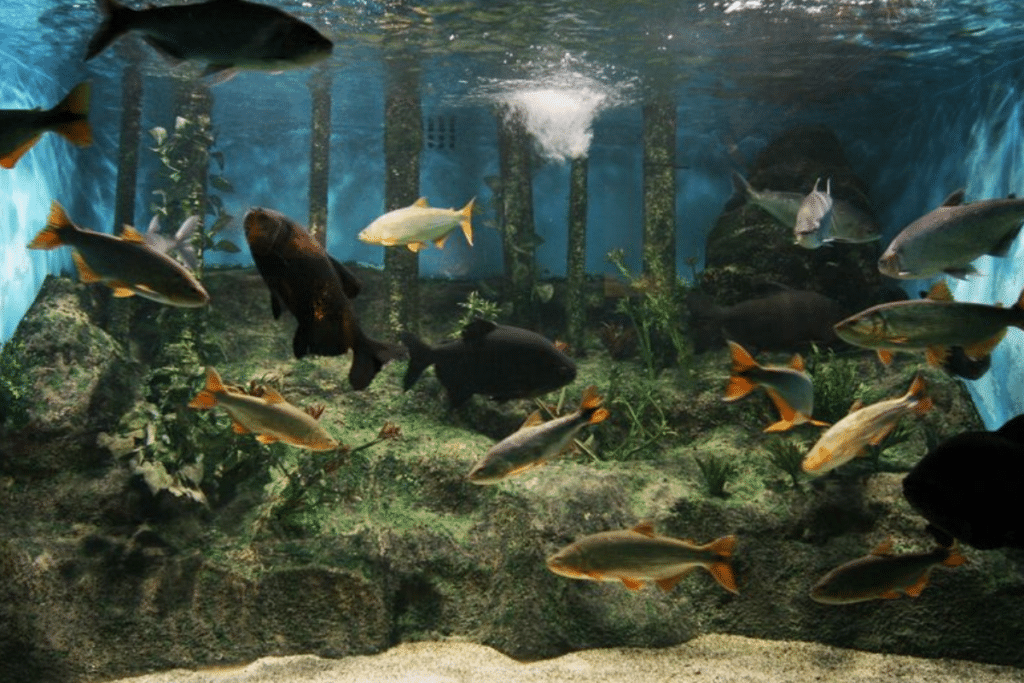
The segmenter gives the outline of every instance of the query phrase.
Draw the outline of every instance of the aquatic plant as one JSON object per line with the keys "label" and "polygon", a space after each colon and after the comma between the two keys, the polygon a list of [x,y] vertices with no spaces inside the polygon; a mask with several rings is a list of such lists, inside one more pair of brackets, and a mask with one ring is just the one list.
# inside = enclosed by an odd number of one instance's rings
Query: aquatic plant
{"label": "aquatic plant", "polygon": [[611,416],[606,427],[601,430],[602,452],[611,460],[630,460],[669,437],[678,436],[669,420],[665,409],[670,403],[670,398],[665,392],[666,386],[631,376],[624,381],[622,367],[614,364],[610,372],[605,402]]}
{"label": "aquatic plant", "polygon": [[816,346],[806,360],[806,368],[812,377],[814,392],[814,417],[823,421],[833,423],[841,419],[847,414],[857,395],[864,387],[860,370],[860,364],[856,358],[841,358],[831,349],[823,351]]}
{"label": "aquatic plant", "polygon": [[503,310],[499,304],[481,295],[478,290],[472,290],[466,300],[457,304],[464,311],[456,321],[452,334],[459,335],[464,327],[475,319],[481,319],[496,323]]}
{"label": "aquatic plant", "polygon": [[737,467],[723,458],[710,453],[704,460],[695,455],[693,456],[703,476],[707,490],[710,495],[723,498],[727,495],[724,490],[726,483],[738,473]]}
{"label": "aquatic plant", "polygon": [[765,448],[768,453],[768,458],[771,463],[790,476],[794,490],[801,490],[799,479],[802,473],[801,465],[807,449],[791,439],[778,438],[769,441],[765,444]]}
{"label": "aquatic plant", "polygon": [[27,398],[31,388],[27,380],[27,376],[22,367],[20,360],[24,351],[24,345],[19,342],[13,340],[5,344],[0,351],[0,428],[8,428],[15,429],[25,426],[28,420],[28,403]]}

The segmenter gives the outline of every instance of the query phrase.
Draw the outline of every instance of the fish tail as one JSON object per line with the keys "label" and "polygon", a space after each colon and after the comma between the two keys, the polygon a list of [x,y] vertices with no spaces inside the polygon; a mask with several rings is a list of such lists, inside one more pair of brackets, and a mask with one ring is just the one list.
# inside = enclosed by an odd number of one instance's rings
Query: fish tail
{"label": "fish tail", "polygon": [[759,367],[758,363],[752,357],[740,344],[728,340],[732,361],[732,374],[739,374]]}
{"label": "fish tail", "polygon": [[27,246],[32,249],[40,249],[49,250],[66,244],[68,235],[77,230],[77,227],[73,224],[61,205],[57,201],[53,201],[46,225]]}
{"label": "fish tail", "polygon": [[1022,289],[1021,293],[1013,308],[1014,311],[1021,314],[1015,322],[1011,323],[1016,327],[1024,330],[1024,289]]}
{"label": "fish tail", "polygon": [[53,113],[71,114],[75,119],[62,124],[56,128],[56,132],[63,136],[78,146],[88,146],[92,144],[92,131],[87,119],[91,93],[91,84],[86,81],[75,86],[63,100],[54,107]]}
{"label": "fish tail", "polygon": [[967,558],[961,554],[957,543],[954,541],[953,545],[949,549],[949,555],[940,563],[943,565],[949,567],[956,567],[968,563]]}
{"label": "fish tail", "polygon": [[742,197],[744,204],[752,193],[752,188],[747,180],[739,173],[733,170],[732,177],[732,181],[736,196]]}
{"label": "fish tail", "polygon": [[471,221],[475,199],[474,197],[466,204],[460,212],[460,227],[469,245],[472,246],[473,244],[472,225]]}
{"label": "fish tail", "polygon": [[922,377],[919,372],[915,377],[908,391],[907,398],[914,402],[912,409],[916,414],[921,415],[929,411],[933,406],[933,400],[926,393],[926,386]]}
{"label": "fish tail", "polygon": [[723,400],[728,401],[735,401],[749,394],[757,386],[754,382],[743,376],[743,373],[755,368],[759,367],[750,354],[740,345],[731,341],[727,341],[732,355],[732,364],[731,375],[728,382]]}
{"label": "fish tail", "polygon": [[356,390],[361,390],[367,387],[385,364],[390,361],[403,356],[405,352],[401,346],[375,340],[366,336],[361,330],[356,330],[353,346],[353,359],[348,377],[351,387]]}
{"label": "fish tail", "polygon": [[403,379],[403,390],[408,390],[428,367],[434,363],[433,349],[413,334],[406,332],[401,335],[400,339],[409,351],[409,363]]}
{"label": "fish tail", "polygon": [[217,371],[212,367],[206,367],[206,385],[188,405],[189,408],[206,409],[212,408],[218,403],[217,394],[225,391],[223,383]]}
{"label": "fish tail", "polygon": [[595,424],[608,418],[610,414],[608,410],[601,408],[603,399],[598,393],[595,385],[590,385],[584,391],[581,400],[580,410],[585,424]]}
{"label": "fish tail", "polygon": [[722,587],[735,594],[739,594],[734,572],[731,563],[731,556],[737,540],[735,534],[717,539],[703,548],[714,554],[716,559],[706,567],[711,574]]}
{"label": "fish tail", "polygon": [[96,0],[97,7],[103,17],[101,25],[90,41],[86,53],[85,60],[87,61],[101,52],[115,40],[129,29],[129,19],[136,11],[120,4],[115,0]]}

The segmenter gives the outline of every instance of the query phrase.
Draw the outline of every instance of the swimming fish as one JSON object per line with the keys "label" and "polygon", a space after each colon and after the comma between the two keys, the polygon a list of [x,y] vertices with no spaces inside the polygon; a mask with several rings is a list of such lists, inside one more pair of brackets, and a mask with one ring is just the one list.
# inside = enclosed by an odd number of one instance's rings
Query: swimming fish
{"label": "swimming fish", "polygon": [[72,257],[83,283],[101,282],[112,288],[115,297],[141,296],[165,304],[181,307],[199,307],[209,303],[209,294],[192,274],[173,259],[147,245],[142,235],[131,226],[125,226],[120,237],[85,229],[73,224],[60,204],[54,201],[45,228],[28,244],[28,248],[49,250],[62,246],[70,246],[74,250]]}
{"label": "swimming fish", "polygon": [[260,443],[268,444],[280,441],[295,446],[318,451],[333,450],[339,445],[310,413],[302,410],[289,403],[277,392],[271,388],[264,387],[260,396],[254,396],[225,386],[216,370],[211,367],[206,367],[206,385],[187,406],[196,409],[210,409],[218,405],[225,409],[232,418],[232,427],[235,432],[241,434],[253,432]]}
{"label": "swimming fish", "polygon": [[825,193],[817,189],[821,178],[817,178],[813,190],[801,201],[794,224],[794,233],[795,243],[807,249],[815,249],[832,240],[833,207],[834,203],[830,191],[830,179],[827,180]]}
{"label": "swimming fish", "polygon": [[278,318],[284,305],[299,322],[293,338],[293,353],[297,359],[309,354],[324,355],[342,355],[352,348],[353,358],[349,374],[350,385],[357,390],[367,387],[384,364],[403,355],[402,347],[369,338],[360,328],[350,299],[357,295],[361,286],[357,278],[342,264],[330,257],[305,229],[279,212],[263,208],[252,208],[243,219],[247,241],[257,269],[271,292],[271,307],[274,318]]}
{"label": "swimming fish", "polygon": [[277,8],[244,0],[213,0],[185,5],[174,5],[137,10],[126,7],[115,0],[97,0],[97,6],[103,16],[101,25],[89,43],[85,59],[92,59],[122,35],[131,31],[139,31],[147,42],[167,57],[176,60],[200,60],[208,63],[204,75],[236,69],[258,69],[275,71],[312,64],[328,57],[334,45],[313,27]]}
{"label": "swimming fish", "polygon": [[461,406],[474,394],[482,394],[497,400],[536,397],[559,388],[573,381],[576,376],[576,364],[544,336],[522,328],[498,324],[476,318],[464,328],[459,339],[446,342],[434,347],[429,346],[410,333],[404,333],[400,339],[408,347],[410,359],[402,386],[407,391],[430,365],[434,365],[436,375],[446,390],[451,407]]}
{"label": "swimming fish", "polygon": [[416,252],[433,242],[438,249],[442,248],[450,233],[457,227],[461,229],[471,247],[473,245],[471,220],[475,198],[470,200],[461,210],[436,208],[429,207],[424,196],[410,206],[394,210],[377,218],[358,234],[358,239],[367,243],[389,246],[406,245],[411,251]]}
{"label": "swimming fish", "polygon": [[893,555],[891,540],[887,539],[866,556],[853,560],[834,569],[824,576],[810,591],[810,597],[815,601],[826,604],[847,604],[876,599],[894,599],[903,596],[918,597],[927,585],[932,568],[937,565],[955,567],[968,562],[955,546],[949,548],[938,547],[931,551]]}
{"label": "swimming fish", "polygon": [[609,416],[609,412],[601,407],[602,399],[597,393],[596,386],[590,386],[584,391],[579,409],[573,413],[542,423],[539,412],[533,414],[520,429],[493,446],[474,467],[468,476],[469,481],[478,484],[492,484],[537,466],[566,449],[580,430],[587,425],[599,423]]}
{"label": "swimming fish", "polygon": [[737,343],[728,341],[732,357],[731,375],[723,400],[732,402],[746,396],[758,386],[763,387],[780,413],[781,420],[765,428],[764,432],[775,432],[784,431],[803,423],[809,423],[819,426],[828,426],[828,423],[815,420],[811,417],[813,409],[813,386],[810,378],[804,370],[803,361],[799,354],[795,355],[788,367],[759,365],[747,351]]}
{"label": "swimming fish", "polygon": [[954,301],[947,285],[942,280],[933,285],[925,299],[890,302],[874,306],[835,324],[835,333],[849,343],[866,348],[875,349],[883,363],[891,363],[893,350],[925,350],[928,363],[938,366],[944,363],[952,346],[960,346],[971,359],[986,358],[1004,337],[1008,326],[1024,329],[1024,290],[1012,308]]}
{"label": "swimming fish", "polygon": [[731,564],[731,557],[737,538],[732,535],[723,537],[702,546],[690,541],[655,535],[652,524],[644,522],[629,530],[603,532],[584,537],[561,550],[547,560],[547,566],[554,573],[571,578],[605,581],[621,581],[629,590],[638,590],[649,582],[655,583],[664,591],[669,591],[683,578],[697,567],[704,567],[722,587],[737,595],[738,590]]}
{"label": "swimming fish", "polygon": [[39,109],[23,110],[0,110],[0,166],[11,169],[23,155],[36,144],[44,132],[51,131],[55,132],[81,147],[92,144],[92,131],[87,119],[89,108],[91,88],[89,82],[82,82],[73,88],[63,100],[51,109],[43,111]]}
{"label": "swimming fish", "polygon": [[194,272],[198,269],[198,257],[195,249],[191,241],[201,223],[201,218],[196,214],[185,219],[182,224],[173,236],[168,236],[160,233],[159,216],[154,216],[144,236],[145,242],[158,251],[168,255],[177,254],[185,265]]}
{"label": "swimming fish", "polygon": [[989,199],[963,203],[965,191],[961,189],[949,195],[940,206],[909,224],[894,238],[877,262],[880,273],[894,278],[909,279],[924,278],[944,273],[962,279],[977,272],[971,262],[984,254],[1000,257],[1007,255],[1024,222],[1024,200],[1011,196],[1004,199]]}
{"label": "swimming fish", "polygon": [[858,400],[848,414],[829,428],[809,451],[802,463],[802,471],[815,475],[820,475],[841,465],[864,453],[868,444],[878,446],[896,426],[900,419],[908,413],[922,415],[932,408],[932,399],[926,395],[926,386],[919,373],[914,378],[907,393],[902,397],[881,401],[862,408]]}

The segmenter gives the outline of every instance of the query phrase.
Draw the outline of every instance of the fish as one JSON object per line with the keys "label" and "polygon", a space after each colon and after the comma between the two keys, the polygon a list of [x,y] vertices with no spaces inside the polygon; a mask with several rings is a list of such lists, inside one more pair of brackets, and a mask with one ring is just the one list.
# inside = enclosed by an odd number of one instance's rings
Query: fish
{"label": "fish", "polygon": [[405,391],[413,386],[425,369],[433,365],[437,377],[445,389],[452,409],[461,406],[474,394],[485,395],[500,401],[521,398],[533,398],[562,387],[575,379],[577,370],[574,361],[543,336],[525,329],[496,323],[476,318],[463,327],[460,338],[431,347],[409,332],[400,336],[409,351],[409,362],[403,381]]}
{"label": "fish", "polygon": [[168,58],[178,61],[191,60],[205,61],[208,65],[202,76],[242,69],[278,71],[312,64],[327,58],[332,53],[333,43],[308,24],[277,8],[244,0],[213,0],[185,5],[174,5],[134,10],[114,0],[97,0],[97,6],[102,16],[102,23],[88,44],[85,61],[94,58],[125,33],[136,31],[152,46]]}
{"label": "fish", "polygon": [[893,431],[902,417],[908,414],[923,415],[931,409],[933,402],[927,395],[925,383],[921,375],[916,374],[907,393],[901,397],[885,400],[862,407],[859,401],[854,404],[848,414],[825,431],[805,457],[801,465],[804,472],[814,475],[821,475],[846,463],[854,458],[864,454],[868,445],[877,446]]}
{"label": "fish", "polygon": [[730,559],[736,544],[736,536],[732,535],[719,538],[705,545],[699,545],[692,541],[656,535],[650,522],[642,522],[631,529],[597,533],[578,540],[547,559],[547,567],[556,574],[571,578],[604,581],[621,581],[629,590],[638,590],[650,581],[666,592],[697,567],[705,568],[721,586],[731,593],[739,594]]}
{"label": "fish", "polygon": [[316,418],[286,401],[276,390],[264,386],[258,397],[225,386],[218,372],[212,367],[206,367],[206,385],[187,406],[194,409],[210,409],[219,405],[231,416],[233,432],[241,434],[253,432],[260,443],[269,444],[280,441],[290,445],[316,451],[335,450],[340,444],[330,436]]}
{"label": "fish", "polygon": [[931,571],[937,564],[953,568],[968,562],[956,547],[937,547],[930,551],[893,555],[891,539],[887,539],[874,549],[870,554],[845,563],[826,574],[810,591],[810,598],[822,604],[848,604],[876,599],[894,599],[903,596],[918,597],[927,585]]}
{"label": "fish", "polygon": [[959,541],[977,549],[986,550],[1006,547],[1024,549],[1024,518],[1020,502],[1024,480],[1024,415],[1018,415],[993,431],[966,431],[946,439],[924,455],[904,478],[902,484],[903,495],[910,505],[932,525]]}
{"label": "fish", "polygon": [[830,179],[827,180],[825,193],[818,190],[820,176],[816,181],[813,189],[801,202],[794,224],[794,236],[796,244],[808,249],[815,249],[832,240],[833,207],[834,203],[831,196]]}
{"label": "fish", "polygon": [[829,426],[826,422],[815,420],[811,417],[813,410],[813,387],[811,379],[804,370],[803,358],[796,353],[788,367],[759,365],[749,353],[739,344],[729,341],[732,363],[731,375],[723,400],[731,402],[746,396],[759,386],[765,389],[769,397],[778,410],[782,419],[764,429],[765,433],[785,431],[803,423],[809,423],[818,426]]}
{"label": "fish", "polygon": [[342,355],[352,348],[353,358],[348,377],[350,385],[357,390],[366,388],[386,362],[405,355],[401,346],[375,340],[367,336],[360,327],[351,301],[360,291],[361,283],[347,267],[330,257],[306,229],[277,211],[259,207],[248,210],[243,220],[246,238],[257,269],[271,293],[271,310],[275,319],[280,317],[283,307],[288,309],[299,323],[293,337],[293,354],[297,359],[309,355]]}
{"label": "fish", "polygon": [[539,411],[534,413],[520,429],[493,446],[469,473],[468,480],[477,484],[492,484],[542,464],[568,447],[574,438],[585,426],[599,423],[609,416],[608,410],[601,407],[602,399],[598,394],[595,386],[590,386],[583,393],[579,409],[573,413],[542,423]]}
{"label": "fish", "polygon": [[143,236],[131,226],[125,225],[120,237],[81,228],[72,222],[61,205],[53,200],[46,227],[26,246],[31,249],[51,250],[60,246],[73,247],[72,257],[82,283],[102,282],[111,288],[115,297],[126,297],[137,295],[164,304],[180,307],[202,307],[210,301],[209,295],[201,283],[186,269],[173,259],[147,245]]}
{"label": "fish", "polygon": [[0,110],[0,166],[9,169],[14,167],[19,159],[32,148],[44,133],[50,131],[56,132],[78,146],[83,147],[92,145],[92,133],[88,118],[91,93],[91,86],[88,81],[77,84],[56,106],[48,110],[33,109],[29,110],[13,109]]}
{"label": "fish", "polygon": [[927,298],[922,299],[890,302],[871,307],[835,324],[835,334],[850,344],[875,350],[883,363],[888,364],[892,361],[892,352],[898,350],[924,350],[928,363],[935,366],[946,364],[950,347],[962,347],[964,353],[972,359],[987,358],[1003,338],[1009,326],[1024,329],[1024,289],[1013,307],[1007,308],[983,304],[954,301],[949,289],[944,281],[938,281],[929,291]]}
{"label": "fish", "polygon": [[475,198],[471,199],[461,210],[436,208],[429,207],[426,197],[422,197],[409,206],[388,212],[374,220],[358,234],[358,239],[366,243],[388,246],[406,245],[411,251],[416,252],[432,243],[439,249],[443,248],[448,237],[456,227],[461,229],[469,245],[473,246],[473,238],[471,222]]}
{"label": "fish", "polygon": [[972,264],[975,259],[986,254],[998,257],[1006,256],[1019,233],[1024,219],[1024,200],[1011,196],[1003,199],[990,199],[964,203],[965,190],[961,189],[950,194],[940,206],[909,224],[894,238],[878,260],[878,269],[884,275],[900,279],[919,279],[944,274],[963,279],[978,272]]}
{"label": "fish", "polygon": [[201,222],[200,216],[194,215],[187,218],[172,237],[160,233],[159,216],[154,216],[144,236],[145,242],[158,251],[168,255],[177,254],[185,266],[194,272],[198,270],[198,255],[191,241]]}
{"label": "fish", "polygon": [[690,313],[689,327],[697,354],[724,344],[725,339],[733,340],[754,354],[762,350],[779,351],[797,351],[814,342],[828,345],[838,340],[833,326],[848,315],[839,302],[813,291],[785,289],[770,295],[744,301],[732,306],[719,307],[706,293],[694,292],[688,293],[687,302]]}

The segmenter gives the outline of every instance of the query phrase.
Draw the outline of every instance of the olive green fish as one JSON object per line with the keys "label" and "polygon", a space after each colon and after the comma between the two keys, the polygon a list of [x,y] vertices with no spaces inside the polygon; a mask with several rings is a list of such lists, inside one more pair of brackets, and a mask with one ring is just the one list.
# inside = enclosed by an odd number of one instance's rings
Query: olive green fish
{"label": "olive green fish", "polygon": [[282,441],[291,445],[318,451],[332,450],[338,447],[338,442],[331,437],[309,411],[304,411],[287,402],[281,395],[272,389],[266,387],[260,396],[251,395],[225,386],[215,368],[207,367],[206,372],[206,386],[187,406],[191,408],[210,409],[220,404],[232,418],[232,428],[237,433],[255,432],[257,441],[266,444]]}
{"label": "olive green fish", "polygon": [[638,590],[649,582],[655,583],[664,591],[669,591],[684,577],[699,566],[705,568],[723,588],[738,595],[736,582],[731,563],[731,556],[737,539],[732,535],[723,537],[702,546],[690,541],[655,535],[652,524],[644,522],[629,530],[603,532],[584,537],[564,548],[547,560],[547,566],[554,573],[571,578],[605,581],[620,581],[631,590]]}
{"label": "olive green fish", "polygon": [[84,82],[77,85],[60,103],[48,110],[0,110],[0,166],[8,169],[13,167],[21,157],[33,147],[45,131],[54,131],[79,146],[89,146],[92,142],[92,132],[87,119],[90,99],[90,83]]}
{"label": "olive green fish", "polygon": [[577,433],[587,425],[599,423],[608,417],[608,411],[601,407],[602,399],[597,393],[596,387],[590,386],[584,391],[579,409],[572,413],[541,424],[539,412],[534,413],[520,429],[493,446],[474,467],[468,476],[469,480],[477,484],[492,484],[537,466],[566,449]]}
{"label": "olive green fish", "polygon": [[932,286],[926,299],[898,301],[882,304],[866,309],[836,324],[834,330],[839,337],[851,344],[876,350],[882,362],[888,364],[892,359],[892,352],[898,350],[924,350],[928,363],[940,367],[948,356],[951,347],[960,346],[968,357],[975,360],[987,357],[1003,338],[1009,325],[1024,330],[1024,290],[1013,307],[1008,308],[983,304],[954,301],[947,285],[941,281]]}
{"label": "olive green fish", "polygon": [[867,555],[837,567],[824,576],[810,591],[810,597],[815,601],[826,604],[847,604],[876,599],[894,599],[903,596],[918,597],[926,586],[932,569],[937,565],[955,567],[968,562],[955,546],[950,548],[938,547],[931,551],[893,555],[891,540],[887,539]]}

